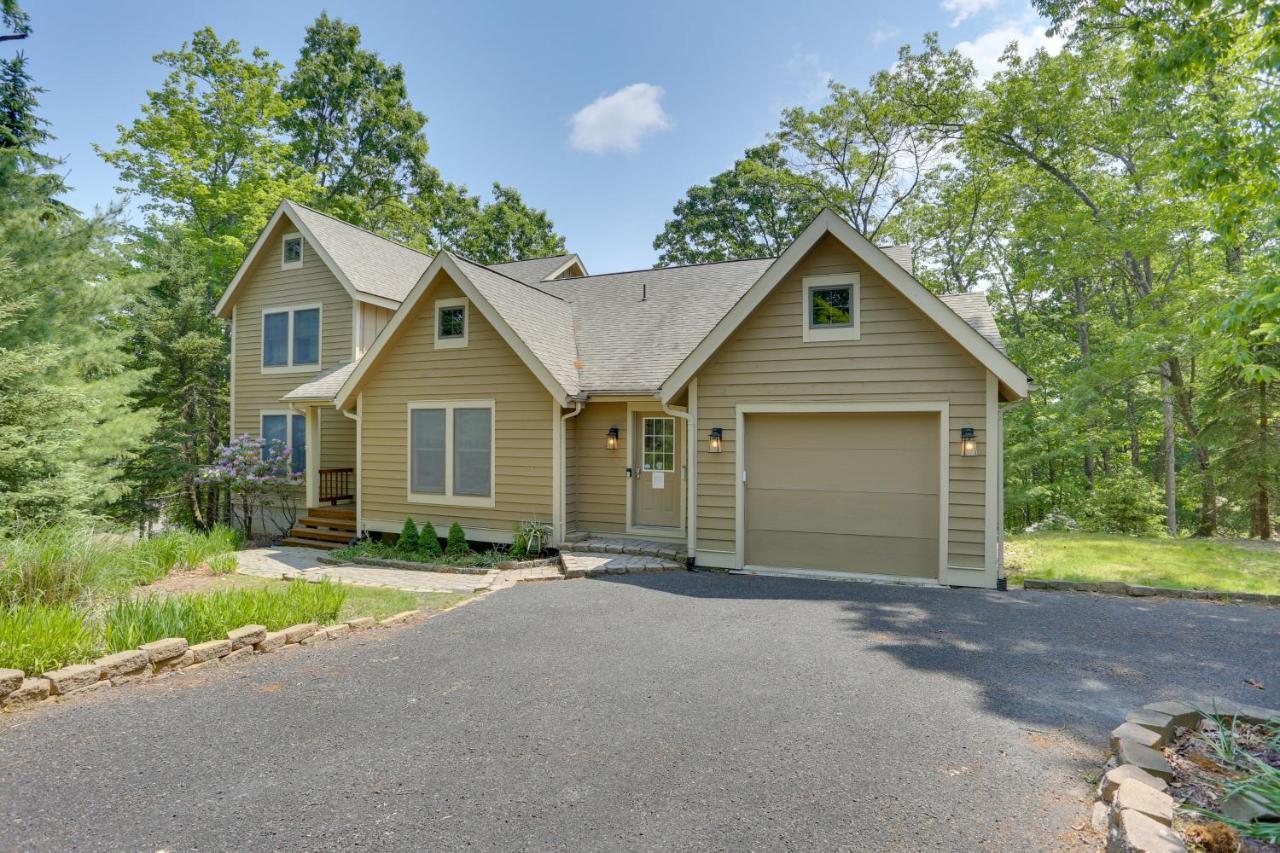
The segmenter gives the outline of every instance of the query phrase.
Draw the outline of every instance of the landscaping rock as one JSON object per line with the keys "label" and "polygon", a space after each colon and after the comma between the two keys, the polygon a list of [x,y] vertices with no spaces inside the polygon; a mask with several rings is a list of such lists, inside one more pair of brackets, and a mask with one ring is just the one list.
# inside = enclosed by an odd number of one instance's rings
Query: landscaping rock
{"label": "landscaping rock", "polygon": [[1101,780],[1099,794],[1103,801],[1111,802],[1120,785],[1127,781],[1137,782],[1162,792],[1168,788],[1165,780],[1157,777],[1134,765],[1122,764],[1107,771]]}
{"label": "landscaping rock", "polygon": [[324,633],[330,639],[345,635],[351,632],[351,626],[345,623],[337,623],[321,629],[318,633]]}
{"label": "landscaping rock", "polygon": [[1041,590],[1050,588],[1048,581],[1033,579],[1025,579],[1023,582],[1023,588]]}
{"label": "landscaping rock", "polygon": [[1153,587],[1144,585],[1127,584],[1127,591],[1128,595],[1138,597],[1147,597],[1155,595],[1157,590]]}
{"label": "landscaping rock", "polygon": [[1185,845],[1173,830],[1144,814],[1133,809],[1127,809],[1119,812],[1108,834],[1107,853],[1186,853]]}
{"label": "landscaping rock", "polygon": [[51,695],[66,695],[94,684],[100,679],[102,671],[100,666],[96,664],[83,664],[71,666],[45,673],[44,677],[49,681]]}
{"label": "landscaping rock", "polygon": [[1170,795],[1135,780],[1130,779],[1121,783],[1115,794],[1113,801],[1113,809],[1120,814],[1125,810],[1137,811],[1167,826],[1172,826],[1174,814],[1174,802]]}
{"label": "landscaping rock", "polygon": [[[1246,723],[1257,724],[1265,723],[1274,720],[1280,719],[1280,710],[1271,709],[1252,705],[1244,705],[1237,709],[1236,718]],[[3,686],[0,686],[0,691],[3,691]]]}
{"label": "landscaping rock", "polygon": [[1111,747],[1113,751],[1118,750],[1120,740],[1128,739],[1154,749],[1164,745],[1166,739],[1164,732],[1141,726],[1132,722],[1125,722],[1111,732]]}
{"label": "landscaping rock", "polygon": [[215,639],[189,647],[193,657],[192,666],[212,661],[225,656],[232,651],[230,639]]}
{"label": "landscaping rock", "polygon": [[1128,739],[1120,739],[1116,749],[1116,753],[1121,763],[1134,765],[1152,775],[1167,781],[1171,779],[1173,774],[1171,766],[1161,753],[1149,747]]}
{"label": "landscaping rock", "polygon": [[1189,590],[1182,590],[1182,597],[1187,599],[1198,600],[1207,600],[1221,597],[1221,593],[1210,590]]}
{"label": "landscaping rock", "polygon": [[1123,595],[1127,593],[1128,589],[1128,585],[1123,582],[1117,581],[1102,581],[1097,584],[1098,591],[1102,593]]}
{"label": "landscaping rock", "polygon": [[273,652],[281,648],[286,644],[287,638],[286,631],[268,632],[261,641],[254,645],[254,649],[257,653],[262,654]]}
{"label": "landscaping rock", "polygon": [[1077,582],[1072,585],[1072,589],[1075,591],[1084,592],[1098,592],[1098,586],[1096,583],[1088,582]]}
{"label": "landscaping rock", "polygon": [[174,670],[186,667],[194,663],[194,654],[189,648],[180,655],[176,657],[170,658],[155,664],[155,670],[157,674]]}
{"label": "landscaping rock", "polygon": [[1191,729],[1203,716],[1197,707],[1187,702],[1175,700],[1152,703],[1143,706],[1143,711],[1152,711],[1165,714],[1172,718],[1173,725]]}
{"label": "landscaping rock", "polygon": [[293,644],[300,643],[307,638],[314,634],[319,627],[315,622],[295,625],[285,629],[286,641],[287,644]]}
{"label": "landscaping rock", "polygon": [[3,708],[13,708],[47,699],[51,693],[51,684],[47,678],[24,678],[19,687],[9,693],[5,698]]}
{"label": "landscaping rock", "polygon": [[1091,811],[1091,824],[1094,829],[1100,833],[1106,833],[1108,826],[1110,813],[1107,804],[1101,801],[1098,801],[1093,804]]}
{"label": "landscaping rock", "polygon": [[348,620],[346,624],[353,630],[363,630],[375,627],[375,620],[371,617],[360,617],[354,619]]}
{"label": "landscaping rock", "polygon": [[403,624],[408,622],[418,617],[422,612],[415,609],[392,615],[382,620],[380,624],[384,626],[389,626]]}
{"label": "landscaping rock", "polygon": [[253,646],[243,646],[233,651],[221,658],[221,662],[228,663],[252,657],[254,653]]}
{"label": "landscaping rock", "polygon": [[227,637],[231,642],[233,651],[245,647],[253,646],[264,638],[266,634],[266,626],[258,625],[246,625],[228,632]]}
{"label": "landscaping rock", "polygon": [[102,657],[95,662],[101,669],[103,678],[109,679],[113,684],[117,684],[144,678],[150,674],[151,666],[149,653],[139,649],[126,651]]}
{"label": "landscaping rock", "polygon": [[140,648],[149,654],[151,664],[160,664],[161,662],[181,657],[188,650],[188,641],[184,638],[167,638],[143,644]]}
{"label": "landscaping rock", "polygon": [[23,671],[14,669],[0,669],[0,703],[2,703],[5,697],[20,687],[24,681],[25,675]]}
{"label": "landscaping rock", "polygon": [[1175,726],[1173,718],[1168,714],[1160,712],[1141,709],[1127,714],[1126,721],[1163,734],[1166,739],[1170,737]]}
{"label": "landscaping rock", "polygon": [[1275,808],[1274,803],[1270,804],[1257,794],[1247,793],[1236,793],[1226,797],[1220,804],[1220,811],[1223,816],[1243,823],[1264,821],[1269,822],[1280,822],[1280,811]]}

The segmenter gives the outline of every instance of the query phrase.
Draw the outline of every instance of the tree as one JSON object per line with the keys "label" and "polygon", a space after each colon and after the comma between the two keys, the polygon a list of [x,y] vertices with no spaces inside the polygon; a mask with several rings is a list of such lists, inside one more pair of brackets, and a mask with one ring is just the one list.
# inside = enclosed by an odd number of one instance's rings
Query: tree
{"label": "tree", "polygon": [[199,475],[201,482],[226,488],[232,496],[239,511],[242,529],[247,541],[252,541],[254,520],[267,506],[287,498],[301,482],[301,476],[291,470],[289,449],[283,441],[267,441],[242,434],[220,448],[214,463],[202,468]]}
{"label": "tree", "polygon": [[545,211],[528,207],[517,190],[495,182],[492,186],[493,201],[487,203],[467,191],[466,187],[446,182],[434,173],[424,191],[414,200],[413,217],[419,236],[416,242],[424,244],[432,250],[447,249],[482,264],[489,264],[562,254],[567,250],[564,238],[555,231],[554,224]]}

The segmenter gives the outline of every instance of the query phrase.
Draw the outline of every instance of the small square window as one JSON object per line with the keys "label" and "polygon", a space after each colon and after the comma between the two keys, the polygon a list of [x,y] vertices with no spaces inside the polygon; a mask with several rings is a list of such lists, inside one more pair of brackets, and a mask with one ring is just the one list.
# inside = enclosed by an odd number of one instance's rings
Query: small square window
{"label": "small square window", "polygon": [[303,260],[303,241],[301,235],[291,235],[284,238],[283,247],[283,266],[289,267],[301,265]]}
{"label": "small square window", "polygon": [[812,328],[835,327],[846,327],[852,324],[851,306],[852,302],[852,286],[841,286],[828,288],[814,288],[810,290],[810,324]]}
{"label": "small square window", "polygon": [[465,298],[438,300],[435,304],[436,319],[435,348],[458,348],[467,346],[468,326],[467,316],[468,310]]}

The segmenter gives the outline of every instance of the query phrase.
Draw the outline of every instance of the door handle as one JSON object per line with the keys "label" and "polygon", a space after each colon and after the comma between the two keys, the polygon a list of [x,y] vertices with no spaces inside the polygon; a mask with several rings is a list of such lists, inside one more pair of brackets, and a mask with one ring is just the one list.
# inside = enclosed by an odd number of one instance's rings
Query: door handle
{"label": "door handle", "polygon": [[626,477],[629,479],[634,476],[633,469],[632,467],[628,467],[624,470],[626,470]]}

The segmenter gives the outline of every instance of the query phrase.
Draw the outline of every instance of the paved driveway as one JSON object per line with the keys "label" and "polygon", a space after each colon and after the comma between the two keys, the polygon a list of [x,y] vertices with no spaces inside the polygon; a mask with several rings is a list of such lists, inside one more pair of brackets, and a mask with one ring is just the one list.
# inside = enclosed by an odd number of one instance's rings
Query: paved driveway
{"label": "paved driveway", "polygon": [[[1106,733],[1128,708],[1144,701],[1206,692],[1273,705],[1280,687],[1280,610],[1050,593],[989,593],[678,573],[521,585],[416,626],[376,632],[203,675],[177,677],[0,720],[0,848],[59,850],[464,849],[680,849],[1031,850],[1087,847],[1084,776],[1098,767]],[[1246,677],[1264,682],[1265,693],[1243,685]]]}

